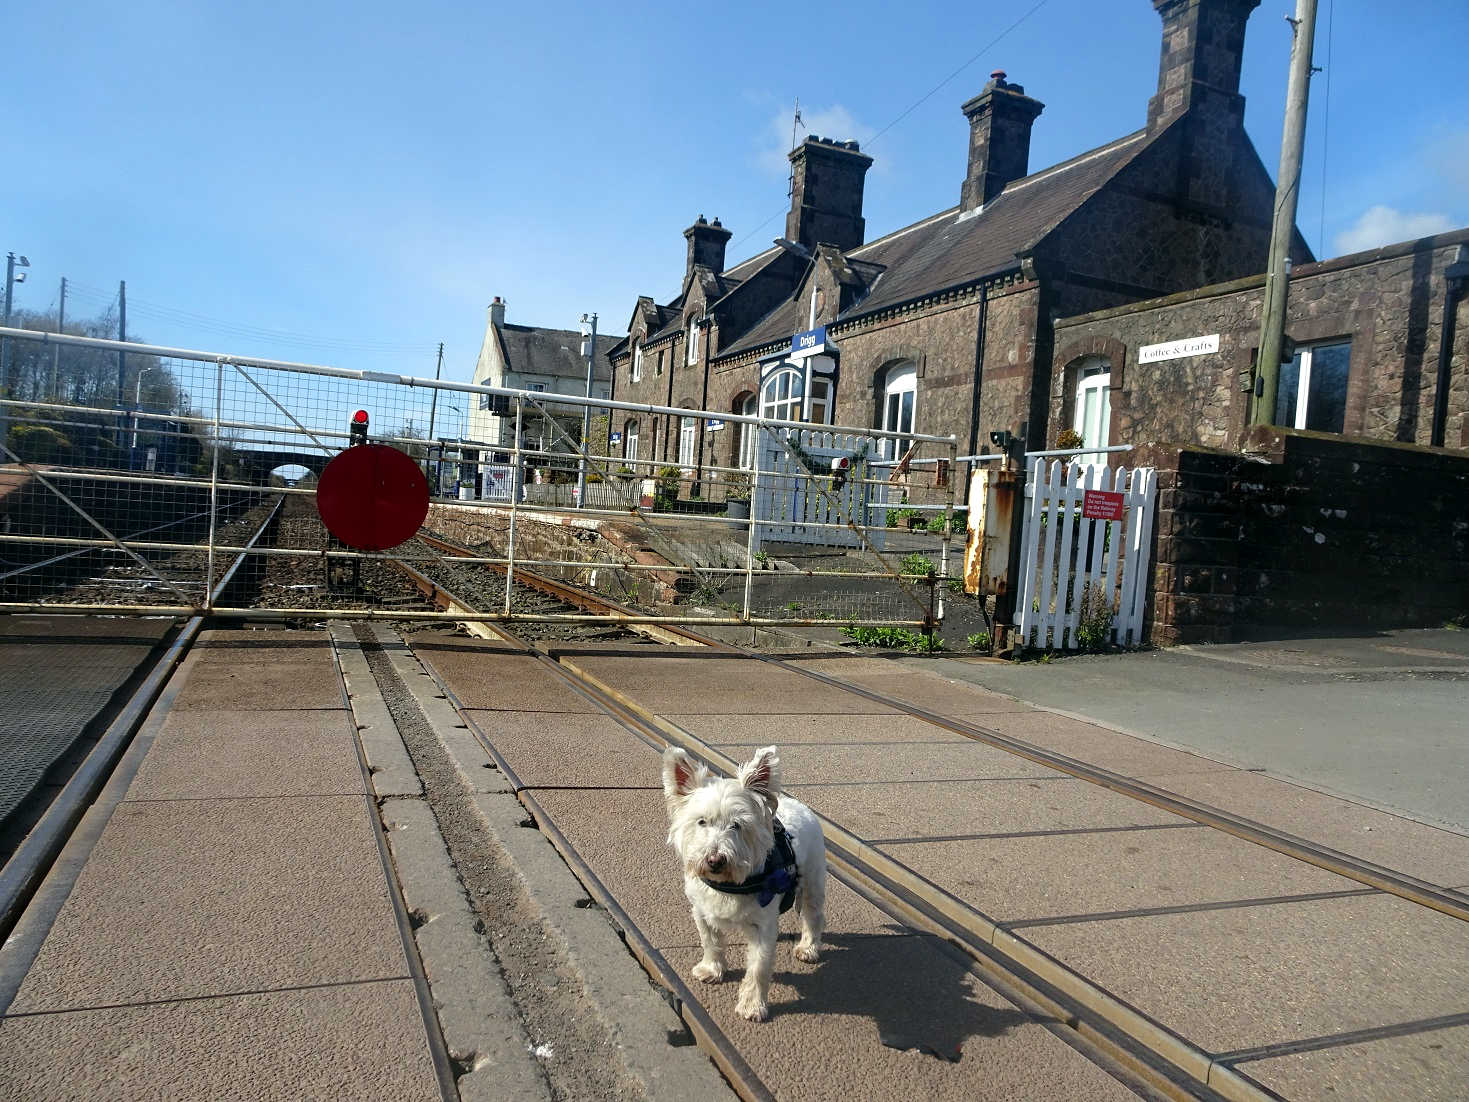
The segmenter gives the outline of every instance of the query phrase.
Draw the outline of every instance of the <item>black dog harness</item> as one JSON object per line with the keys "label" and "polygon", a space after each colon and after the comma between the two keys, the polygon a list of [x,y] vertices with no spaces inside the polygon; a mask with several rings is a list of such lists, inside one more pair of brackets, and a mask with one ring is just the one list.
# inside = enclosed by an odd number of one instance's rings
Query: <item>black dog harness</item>
{"label": "black dog harness", "polygon": [[778,895],[780,899],[779,912],[783,914],[791,908],[799,876],[794,849],[789,836],[778,818],[773,820],[775,845],[768,855],[761,872],[738,884],[701,879],[704,884],[713,889],[726,894],[757,894],[758,906],[765,907]]}

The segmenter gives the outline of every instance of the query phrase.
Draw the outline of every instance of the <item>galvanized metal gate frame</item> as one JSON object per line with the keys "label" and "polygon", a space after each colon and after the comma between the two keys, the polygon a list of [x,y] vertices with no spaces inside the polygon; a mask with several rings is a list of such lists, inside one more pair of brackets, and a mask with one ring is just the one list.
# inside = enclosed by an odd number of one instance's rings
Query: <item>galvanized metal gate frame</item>
{"label": "galvanized metal gate frame", "polygon": [[[460,438],[461,458],[469,445],[486,452],[509,450],[513,471],[523,472],[529,460],[581,463],[621,491],[622,509],[592,508],[582,501],[576,512],[582,516],[636,518],[671,566],[609,562],[619,570],[687,573],[702,583],[742,574],[745,590],[739,614],[713,617],[669,611],[634,617],[576,615],[528,617],[577,621],[760,626],[811,626],[830,623],[833,616],[775,617],[755,615],[753,604],[760,541],[758,524],[746,520],[745,562],[739,567],[710,567],[682,561],[660,528],[669,518],[727,526],[741,522],[721,517],[651,512],[637,497],[633,482],[616,479],[614,470],[630,462],[621,457],[599,455],[564,431],[552,407],[671,417],[716,417],[781,442],[795,469],[805,473],[807,494],[823,502],[833,520],[808,522],[809,530],[844,530],[874,556],[880,570],[806,570],[805,576],[895,581],[916,613],[908,618],[839,617],[844,621],[931,627],[942,615],[943,586],[937,587],[938,607],[930,607],[924,576],[903,574],[867,531],[869,519],[850,508],[862,495],[833,493],[829,471],[812,470],[799,442],[807,433],[843,433],[874,440],[895,439],[904,447],[928,448],[953,471],[957,447],[953,437],[784,421],[730,413],[535,392],[377,372],[0,327],[0,337],[55,346],[159,357],[214,369],[209,415],[172,415],[171,420],[203,435],[211,443],[208,480],[160,476],[152,472],[51,468],[23,459],[0,438],[4,458],[33,478],[96,530],[97,537],[0,534],[0,542],[41,544],[82,553],[103,548],[120,551],[179,599],[176,604],[0,602],[0,612],[66,611],[142,615],[191,615],[208,610],[248,619],[348,616],[361,618],[465,620],[466,616],[377,609],[218,606],[211,593],[219,555],[237,555],[248,548],[220,537],[221,496],[260,489],[224,478],[219,464],[227,432],[290,437],[295,448],[329,456],[345,444],[347,434],[326,426],[281,391],[290,379],[314,379],[320,386],[405,388],[410,391],[455,393],[478,400],[481,395],[514,411],[516,430],[511,448]],[[196,492],[207,487],[210,527],[203,543],[143,539],[150,531],[118,535],[60,488],[69,478],[116,484],[187,487]],[[481,563],[502,568],[513,581],[516,569],[584,568],[598,564],[579,560],[527,557],[516,544],[521,516],[564,512],[523,501],[523,485],[516,485],[508,503],[460,502],[436,496],[435,502],[509,513],[507,553],[457,558],[461,564]],[[35,415],[127,419],[128,409],[62,402],[54,392],[44,402],[0,396],[0,426]],[[203,552],[208,559],[200,596],[194,599],[139,552]],[[225,372],[235,374],[282,418],[272,422],[225,416]],[[954,485],[950,480],[940,506],[947,521],[938,542],[938,577],[947,579],[952,556]],[[524,432],[527,413],[539,413],[564,448],[558,451],[526,447]],[[342,550],[321,552],[327,560],[410,559],[407,555]],[[373,440],[411,448],[425,444],[423,438],[377,433]],[[514,620],[508,584],[503,608],[478,614],[484,620]],[[704,464],[699,471],[703,480],[737,473],[737,469]],[[256,546],[253,555],[302,555],[299,549]],[[305,495],[314,492],[297,486],[269,487],[270,495]],[[766,473],[758,462],[751,475],[753,497]],[[633,465],[651,474],[657,463],[640,459]],[[136,444],[139,411],[135,409],[133,437]],[[55,558],[27,565],[35,571]]]}

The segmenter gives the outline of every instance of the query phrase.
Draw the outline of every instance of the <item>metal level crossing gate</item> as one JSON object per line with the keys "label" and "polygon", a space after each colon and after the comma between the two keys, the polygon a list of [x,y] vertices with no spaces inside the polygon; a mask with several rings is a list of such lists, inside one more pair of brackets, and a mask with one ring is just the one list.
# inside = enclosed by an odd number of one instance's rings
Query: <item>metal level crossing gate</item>
{"label": "metal level crossing gate", "polygon": [[1111,467],[1035,457],[1026,484],[1016,623],[1021,646],[1063,650],[1089,649],[1108,644],[1131,646],[1142,642],[1153,517],[1157,488],[1156,472],[1150,468]]}
{"label": "metal level crossing gate", "polygon": [[[312,365],[15,329],[0,329],[10,369],[0,384],[0,613],[58,611],[177,616],[212,611],[249,619],[318,619],[339,615],[408,619],[471,619],[393,605],[396,563],[427,572],[448,567],[447,553],[416,539],[378,553],[354,550],[329,540],[316,514],[315,486],[326,465],[352,442],[353,415],[365,412],[370,442],[399,449],[421,466],[431,495],[425,530],[460,544],[453,566],[486,567],[511,580],[474,609],[481,620],[537,618],[515,610],[518,577],[534,571],[638,607],[646,622],[744,626],[929,625],[941,615],[944,592],[928,575],[948,576],[954,526],[932,520],[952,517],[955,488],[935,475],[953,469],[954,439],[472,385],[401,374]],[[715,434],[690,465],[648,453],[655,434],[669,445],[668,426],[715,418],[767,442],[770,454],[743,470],[733,432]],[[826,580],[809,599],[791,600],[789,571],[771,569],[811,544],[836,552],[821,564],[801,563],[801,577]],[[616,454],[612,432],[642,421],[643,454]],[[900,478],[893,463],[855,462],[833,471],[832,458],[860,459],[864,451],[908,458]],[[893,530],[896,503],[926,524]],[[746,500],[757,502],[758,522],[741,515]],[[592,428],[584,441],[580,427],[589,406]]]}

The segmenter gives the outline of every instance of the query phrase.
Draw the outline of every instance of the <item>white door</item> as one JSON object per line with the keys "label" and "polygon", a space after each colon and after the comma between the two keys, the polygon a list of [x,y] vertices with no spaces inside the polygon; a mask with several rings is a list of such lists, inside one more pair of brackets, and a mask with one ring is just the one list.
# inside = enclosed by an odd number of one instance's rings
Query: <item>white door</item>
{"label": "white door", "polygon": [[[1104,362],[1096,362],[1083,367],[1078,377],[1074,413],[1073,428],[1082,438],[1084,449],[1104,449],[1109,443],[1110,411],[1110,367]],[[1107,453],[1092,451],[1077,457],[1082,464],[1105,464]]]}

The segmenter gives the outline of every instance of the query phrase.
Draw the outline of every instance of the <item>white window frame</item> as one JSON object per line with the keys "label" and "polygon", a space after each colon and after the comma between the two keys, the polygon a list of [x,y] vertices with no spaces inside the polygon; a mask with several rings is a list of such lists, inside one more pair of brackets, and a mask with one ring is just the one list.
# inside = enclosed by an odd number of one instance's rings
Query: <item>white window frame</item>
{"label": "white window frame", "polygon": [[[740,440],[738,467],[747,470],[754,470],[756,458],[756,443],[758,435],[758,426],[752,423],[739,422]],[[756,416],[758,409],[758,398],[752,394],[744,399],[738,412],[747,416]]]}
{"label": "white window frame", "polygon": [[[1281,424],[1277,411],[1276,423],[1284,427],[1307,429],[1310,411],[1311,385],[1315,353],[1323,349],[1345,347],[1348,359],[1348,387],[1350,383],[1350,361],[1351,341],[1349,337],[1315,342],[1311,344],[1297,346],[1296,353],[1299,363],[1295,409],[1289,424]],[[1321,431],[1340,432],[1344,430],[1345,424],[1340,428],[1318,430]],[[1345,407],[1345,392],[1342,403]]]}
{"label": "white window frame", "polygon": [[[1100,358],[1084,360],[1077,370],[1072,426],[1075,432],[1081,436],[1086,452],[1078,455],[1079,462],[1086,464],[1106,463],[1106,453],[1098,450],[1110,445],[1110,386],[1111,364]],[[1095,423],[1088,427],[1088,399],[1094,400]]]}
{"label": "white window frame", "polygon": [[698,418],[685,416],[680,419],[678,450],[678,463],[686,475],[692,474],[695,464],[695,456]]}
{"label": "white window frame", "polygon": [[642,375],[642,359],[643,351],[641,341],[634,342],[630,377],[632,382],[640,382]]}
{"label": "white window frame", "polygon": [[624,425],[623,446],[623,458],[633,460],[638,459],[639,426],[637,420],[628,420]]}
{"label": "white window frame", "polygon": [[[802,421],[805,374],[801,368],[787,364],[769,375],[762,384],[760,394],[760,416],[771,420]],[[829,424],[831,415],[831,380],[825,376],[812,375],[811,424]],[[781,394],[781,382],[787,380],[785,395]]]}
{"label": "white window frame", "polygon": [[688,324],[686,342],[687,349],[686,360],[687,365],[692,366],[698,364],[699,350],[699,324],[696,318],[691,317]]}
{"label": "white window frame", "polygon": [[[916,417],[917,364],[907,361],[890,367],[885,376],[878,428],[885,431],[912,433]],[[898,460],[908,446],[896,438],[881,438],[878,447],[879,458],[886,460]]]}

